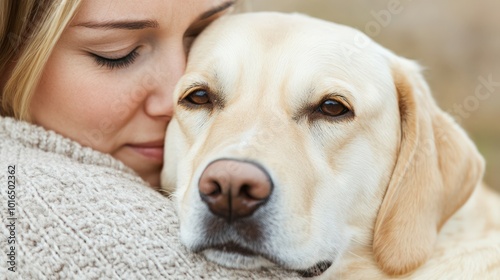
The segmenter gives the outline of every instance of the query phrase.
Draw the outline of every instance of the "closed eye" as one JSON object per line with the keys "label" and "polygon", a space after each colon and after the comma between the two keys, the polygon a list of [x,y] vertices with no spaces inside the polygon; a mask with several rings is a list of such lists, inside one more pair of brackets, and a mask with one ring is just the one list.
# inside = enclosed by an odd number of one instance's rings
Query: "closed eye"
{"label": "closed eye", "polygon": [[138,51],[138,48],[136,48],[126,55],[122,57],[116,58],[110,58],[101,56],[94,53],[91,53],[94,58],[94,59],[98,66],[107,68],[111,70],[118,68],[125,68],[129,66],[134,63],[136,59],[139,55]]}

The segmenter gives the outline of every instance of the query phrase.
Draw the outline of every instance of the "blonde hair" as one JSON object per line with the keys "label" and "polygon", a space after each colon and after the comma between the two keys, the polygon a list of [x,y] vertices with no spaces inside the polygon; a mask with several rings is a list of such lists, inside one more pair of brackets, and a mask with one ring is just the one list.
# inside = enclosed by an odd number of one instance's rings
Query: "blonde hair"
{"label": "blonde hair", "polygon": [[14,117],[18,119],[30,121],[29,106],[34,91],[39,81],[46,63],[54,47],[64,30],[75,14],[82,0],[1,0],[0,5],[0,98],[1,103],[0,115]]}

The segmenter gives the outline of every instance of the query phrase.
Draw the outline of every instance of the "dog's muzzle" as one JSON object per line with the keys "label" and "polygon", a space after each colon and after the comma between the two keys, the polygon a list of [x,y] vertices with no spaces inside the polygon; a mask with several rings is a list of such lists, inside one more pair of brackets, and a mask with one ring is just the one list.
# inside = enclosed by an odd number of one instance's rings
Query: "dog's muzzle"
{"label": "dog's muzzle", "polygon": [[[262,257],[274,263],[286,266],[263,246],[266,241],[264,236],[265,228],[263,228],[265,217],[273,214],[265,212],[263,207],[271,198],[274,186],[269,173],[262,167],[256,163],[232,159],[220,159],[212,162],[203,171],[198,184],[199,195],[210,211],[204,220],[204,238],[208,243],[198,245],[193,251],[214,250],[227,253],[233,253],[248,257]],[[322,261],[309,268],[297,271],[301,276],[306,277],[318,276],[328,269],[332,263],[328,261]],[[258,209],[262,210],[257,214]]]}

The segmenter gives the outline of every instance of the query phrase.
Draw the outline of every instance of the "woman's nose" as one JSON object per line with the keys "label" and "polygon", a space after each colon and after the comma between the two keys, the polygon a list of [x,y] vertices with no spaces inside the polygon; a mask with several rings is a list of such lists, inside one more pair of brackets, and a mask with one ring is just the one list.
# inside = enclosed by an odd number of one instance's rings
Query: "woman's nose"
{"label": "woman's nose", "polygon": [[173,92],[176,84],[184,73],[187,59],[183,46],[181,45],[175,48],[171,48],[167,51],[163,53],[163,58],[156,61],[149,72],[146,83],[149,91],[145,105],[145,112],[152,117],[164,117],[170,119],[173,113],[173,106],[174,102],[173,97]]}

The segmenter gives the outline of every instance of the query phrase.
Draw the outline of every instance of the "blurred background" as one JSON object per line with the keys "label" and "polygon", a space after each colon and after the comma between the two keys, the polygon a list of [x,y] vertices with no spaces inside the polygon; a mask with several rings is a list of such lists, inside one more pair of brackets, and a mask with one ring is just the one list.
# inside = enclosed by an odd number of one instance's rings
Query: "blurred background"
{"label": "blurred background", "polygon": [[[466,130],[479,148],[487,163],[485,182],[500,192],[500,0],[352,0],[348,1],[332,0],[248,0],[243,2],[247,11],[269,11],[298,12],[354,27],[369,35],[377,42],[402,56],[416,60],[426,68],[424,74],[440,107],[452,115]],[[479,86],[481,91],[475,92]]]}

